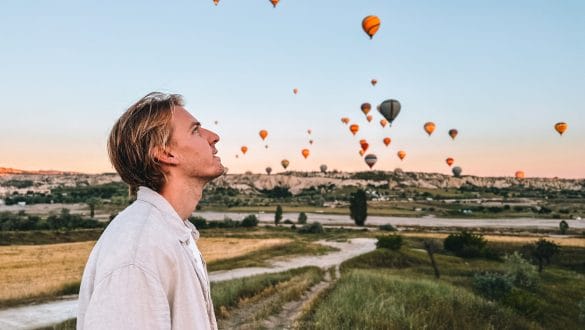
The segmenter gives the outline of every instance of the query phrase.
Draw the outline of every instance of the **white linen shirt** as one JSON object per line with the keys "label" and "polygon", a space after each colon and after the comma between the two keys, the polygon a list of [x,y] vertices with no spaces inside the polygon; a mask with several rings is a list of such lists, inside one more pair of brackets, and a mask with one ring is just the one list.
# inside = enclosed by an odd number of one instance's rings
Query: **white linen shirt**
{"label": "white linen shirt", "polygon": [[[82,277],[79,298],[77,329],[217,329],[216,321],[204,261],[199,266],[188,243],[199,239],[199,233],[190,222],[182,220],[167,200],[156,192],[146,187],[139,187],[137,200],[115,217],[102,234],[91,252]],[[186,226],[191,230],[185,230]]]}

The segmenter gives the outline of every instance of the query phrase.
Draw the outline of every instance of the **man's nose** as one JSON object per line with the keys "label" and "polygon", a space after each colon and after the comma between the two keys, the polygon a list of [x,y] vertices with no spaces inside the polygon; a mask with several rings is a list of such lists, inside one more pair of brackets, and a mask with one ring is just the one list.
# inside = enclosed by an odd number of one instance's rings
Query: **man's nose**
{"label": "man's nose", "polygon": [[208,140],[209,140],[211,144],[213,144],[217,143],[220,139],[219,135],[212,131],[211,130],[207,130],[208,134]]}

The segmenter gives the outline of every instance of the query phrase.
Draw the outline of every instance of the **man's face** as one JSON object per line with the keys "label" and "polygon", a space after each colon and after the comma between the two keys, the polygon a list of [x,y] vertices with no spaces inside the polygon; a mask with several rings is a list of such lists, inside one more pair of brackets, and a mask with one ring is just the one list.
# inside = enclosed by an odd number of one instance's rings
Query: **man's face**
{"label": "man's face", "polygon": [[173,129],[170,146],[171,152],[178,162],[175,167],[179,170],[180,175],[193,178],[200,178],[210,180],[223,174],[225,171],[220,158],[215,156],[217,152],[215,145],[219,140],[219,136],[213,132],[201,127],[201,125],[187,110],[182,107],[175,107],[173,116],[171,122]]}

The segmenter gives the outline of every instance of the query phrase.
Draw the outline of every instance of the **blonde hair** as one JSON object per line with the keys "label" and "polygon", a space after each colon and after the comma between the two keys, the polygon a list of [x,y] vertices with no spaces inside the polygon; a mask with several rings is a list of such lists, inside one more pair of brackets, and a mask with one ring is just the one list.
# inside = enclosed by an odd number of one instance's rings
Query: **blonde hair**
{"label": "blonde hair", "polygon": [[165,149],[170,142],[172,131],[171,120],[175,106],[184,106],[182,95],[153,92],[148,94],[131,106],[115,123],[109,136],[107,147],[110,161],[124,182],[130,186],[130,191],[136,191],[139,186],[145,186],[159,193],[166,182],[166,175],[153,152],[157,148]]}

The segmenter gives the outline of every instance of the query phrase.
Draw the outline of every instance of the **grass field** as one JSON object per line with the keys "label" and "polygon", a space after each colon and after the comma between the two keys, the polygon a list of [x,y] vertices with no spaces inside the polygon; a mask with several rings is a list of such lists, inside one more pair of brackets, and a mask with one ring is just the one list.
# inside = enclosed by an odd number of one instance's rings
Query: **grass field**
{"label": "grass field", "polygon": [[[535,242],[544,237],[528,236],[519,236],[497,235],[484,235],[484,238],[489,242],[513,243],[516,244],[529,244]],[[552,241],[561,246],[574,247],[581,247],[585,248],[585,237],[573,237],[569,236],[563,237],[555,236],[557,237],[545,237],[547,240]],[[402,236],[424,238],[444,239],[449,235],[442,233],[413,233],[406,232],[401,234]]]}

